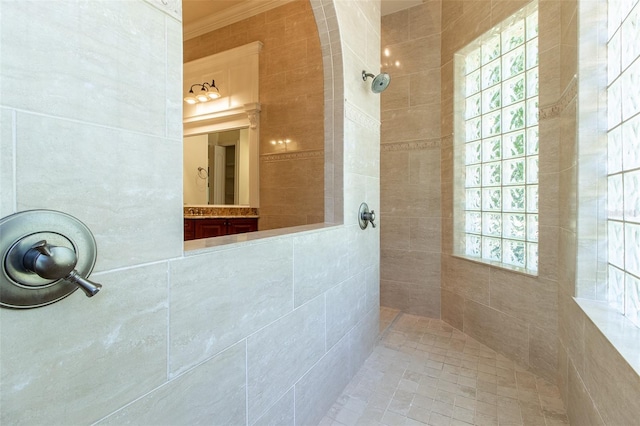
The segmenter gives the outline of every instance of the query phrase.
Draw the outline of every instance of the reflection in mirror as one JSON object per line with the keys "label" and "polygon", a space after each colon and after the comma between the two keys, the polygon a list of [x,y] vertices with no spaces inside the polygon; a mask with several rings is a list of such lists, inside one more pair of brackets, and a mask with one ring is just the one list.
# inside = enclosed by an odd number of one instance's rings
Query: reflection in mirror
{"label": "reflection in mirror", "polygon": [[190,205],[249,205],[249,135],[248,128],[242,128],[186,137],[184,139],[184,152],[183,156],[184,166],[184,203]]}
{"label": "reflection in mirror", "polygon": [[[215,118],[216,128],[212,130],[194,120],[199,117],[208,121],[211,114],[222,114],[227,108],[244,112],[249,101],[259,109],[259,123],[249,140],[256,142],[256,153],[252,157],[252,170],[256,175],[249,205],[259,217],[259,230],[265,230],[325,222],[325,90],[323,77],[324,73],[322,51],[315,16],[309,0],[250,1],[193,1],[183,1],[183,7],[185,80],[184,93],[187,93],[191,84],[214,80],[221,94],[221,98],[199,105],[183,105],[185,113],[185,137],[222,130],[222,116]],[[236,50],[252,43],[260,43],[259,68],[255,82],[250,85],[234,85],[246,72],[247,66],[226,67],[227,59],[237,60]],[[246,92],[256,97],[249,100],[236,98]],[[185,198],[185,212],[195,206]],[[204,60],[219,55],[204,66]],[[334,182],[329,175],[327,182]]]}

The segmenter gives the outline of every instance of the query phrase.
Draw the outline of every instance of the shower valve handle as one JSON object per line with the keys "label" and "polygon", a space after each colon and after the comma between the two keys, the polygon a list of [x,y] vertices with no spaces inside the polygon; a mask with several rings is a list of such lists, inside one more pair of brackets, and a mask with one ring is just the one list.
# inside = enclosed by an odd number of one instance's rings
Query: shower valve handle
{"label": "shower valve handle", "polygon": [[371,211],[366,211],[362,212],[361,216],[362,220],[366,222],[368,221],[372,226],[374,229],[376,226],[375,222],[374,224],[375,218],[375,211],[373,210],[369,210]]}
{"label": "shower valve handle", "polygon": [[26,270],[33,272],[45,279],[57,280],[62,279],[73,283],[83,290],[87,297],[92,297],[100,291],[102,284],[94,283],[81,276],[75,268],[77,261],[76,253],[72,249],[62,246],[56,246],[48,244],[46,240],[41,240],[29,248],[25,253],[23,259],[23,265]]}

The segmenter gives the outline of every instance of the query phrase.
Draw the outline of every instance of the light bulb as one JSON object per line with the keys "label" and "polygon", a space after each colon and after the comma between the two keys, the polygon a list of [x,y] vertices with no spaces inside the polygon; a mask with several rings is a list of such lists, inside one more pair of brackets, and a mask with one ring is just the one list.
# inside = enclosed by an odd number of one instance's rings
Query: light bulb
{"label": "light bulb", "polygon": [[206,102],[210,99],[209,98],[206,94],[207,93],[199,93],[196,95],[196,99],[200,102]]}
{"label": "light bulb", "polygon": [[221,97],[220,93],[216,91],[209,91],[208,94],[209,98],[213,99],[217,99]]}
{"label": "light bulb", "polygon": [[189,104],[193,105],[193,104],[197,103],[197,99],[193,96],[188,96],[184,98],[184,101]]}

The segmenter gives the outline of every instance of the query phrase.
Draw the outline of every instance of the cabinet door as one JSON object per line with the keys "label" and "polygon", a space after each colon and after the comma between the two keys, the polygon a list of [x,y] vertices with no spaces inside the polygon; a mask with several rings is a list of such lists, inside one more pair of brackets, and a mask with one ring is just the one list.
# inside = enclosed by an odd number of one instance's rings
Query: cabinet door
{"label": "cabinet door", "polygon": [[242,218],[240,219],[229,219],[228,222],[229,227],[228,232],[230,234],[234,234],[250,232],[257,231],[258,229],[257,223],[258,219],[256,218]]}
{"label": "cabinet door", "polygon": [[228,234],[226,228],[227,228],[225,219],[195,219],[195,239],[214,237]]}
{"label": "cabinet door", "polygon": [[195,238],[195,220],[193,219],[184,219],[184,239],[185,241],[192,240]]}

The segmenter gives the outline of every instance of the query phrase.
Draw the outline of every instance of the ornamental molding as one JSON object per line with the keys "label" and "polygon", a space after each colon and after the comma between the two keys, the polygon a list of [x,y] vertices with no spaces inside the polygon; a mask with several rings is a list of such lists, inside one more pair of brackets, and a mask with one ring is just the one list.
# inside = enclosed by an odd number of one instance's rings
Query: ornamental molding
{"label": "ornamental molding", "polygon": [[262,154],[259,160],[266,162],[271,162],[292,160],[315,159],[324,157],[324,150],[312,150],[308,151],[289,152],[279,153]]}
{"label": "ornamental molding", "polygon": [[171,16],[179,21],[183,20],[182,19],[182,0],[145,0],[145,1],[163,12],[165,12]]}
{"label": "ornamental molding", "polygon": [[345,117],[351,121],[365,128],[373,131],[377,134],[381,133],[380,132],[380,120],[378,120],[365,113],[347,101],[345,101]]}
{"label": "ornamental molding", "polygon": [[577,97],[578,89],[577,78],[575,75],[567,86],[565,90],[556,103],[539,109],[539,120],[543,120],[555,118],[560,116],[571,102]]}
{"label": "ornamental molding", "polygon": [[428,149],[439,148],[441,147],[441,139],[432,139],[430,140],[415,141],[405,142],[391,143],[381,144],[381,152],[407,151],[424,150]]}

